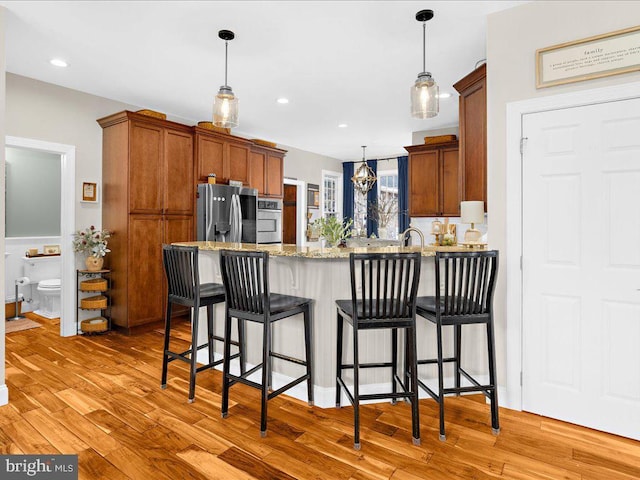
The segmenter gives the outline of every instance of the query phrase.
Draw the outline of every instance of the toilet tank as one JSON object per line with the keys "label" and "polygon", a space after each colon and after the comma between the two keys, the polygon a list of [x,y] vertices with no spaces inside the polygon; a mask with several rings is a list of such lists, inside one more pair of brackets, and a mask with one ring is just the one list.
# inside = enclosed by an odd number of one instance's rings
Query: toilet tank
{"label": "toilet tank", "polygon": [[37,283],[43,280],[54,279],[61,279],[61,257],[57,255],[55,256],[29,257],[23,257],[24,263],[24,276],[28,277],[31,283]]}

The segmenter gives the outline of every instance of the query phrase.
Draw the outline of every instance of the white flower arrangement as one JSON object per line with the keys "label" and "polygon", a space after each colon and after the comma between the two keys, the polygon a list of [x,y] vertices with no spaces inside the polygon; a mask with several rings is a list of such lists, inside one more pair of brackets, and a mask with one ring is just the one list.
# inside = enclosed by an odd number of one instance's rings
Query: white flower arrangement
{"label": "white flower arrangement", "polygon": [[96,258],[104,257],[104,256],[111,251],[107,248],[108,242],[107,240],[111,237],[111,232],[107,230],[96,230],[93,225],[83,230],[79,230],[74,233],[73,244],[73,248],[74,252],[84,252]]}

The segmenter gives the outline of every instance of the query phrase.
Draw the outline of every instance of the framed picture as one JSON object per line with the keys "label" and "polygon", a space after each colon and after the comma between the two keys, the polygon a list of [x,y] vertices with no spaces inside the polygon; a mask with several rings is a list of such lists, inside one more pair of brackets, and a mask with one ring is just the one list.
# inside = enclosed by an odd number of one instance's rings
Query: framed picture
{"label": "framed picture", "polygon": [[61,253],[60,245],[44,245],[43,248],[43,253],[46,255],[57,255]]}
{"label": "framed picture", "polygon": [[319,208],[319,185],[313,184],[307,184],[307,208]]}
{"label": "framed picture", "polygon": [[640,26],[639,26],[539,49],[536,52],[536,87],[541,88],[593,79],[640,70]]}
{"label": "framed picture", "polygon": [[87,182],[83,182],[82,187],[82,202],[97,202],[97,183]]}

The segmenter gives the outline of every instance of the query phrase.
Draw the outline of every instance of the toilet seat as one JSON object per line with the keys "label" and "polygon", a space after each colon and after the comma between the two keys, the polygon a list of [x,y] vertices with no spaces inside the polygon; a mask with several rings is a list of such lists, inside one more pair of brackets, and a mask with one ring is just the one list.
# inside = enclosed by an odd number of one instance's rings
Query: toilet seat
{"label": "toilet seat", "polygon": [[60,290],[61,286],[61,280],[59,279],[50,279],[46,280],[43,280],[38,283],[38,290],[44,291],[45,290]]}

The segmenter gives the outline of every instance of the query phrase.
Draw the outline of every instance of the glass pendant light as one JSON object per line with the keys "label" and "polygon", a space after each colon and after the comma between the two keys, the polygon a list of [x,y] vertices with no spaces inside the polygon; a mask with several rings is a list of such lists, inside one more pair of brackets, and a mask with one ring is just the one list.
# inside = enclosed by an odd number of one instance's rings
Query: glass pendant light
{"label": "glass pendant light", "polygon": [[364,195],[366,195],[376,182],[376,178],[374,173],[372,169],[367,165],[365,158],[365,150],[366,146],[362,146],[363,151],[363,155],[362,162],[351,179],[354,184],[354,188]]}
{"label": "glass pendant light", "polygon": [[225,83],[220,89],[216,96],[214,101],[213,124],[218,127],[229,128],[237,127],[239,125],[238,118],[238,99],[234,94],[230,86],[227,85],[227,55],[228,41],[233,40],[235,36],[233,32],[228,30],[222,30],[218,32],[219,38],[225,40]]}
{"label": "glass pendant light", "polygon": [[437,115],[439,111],[439,88],[434,79],[432,78],[431,73],[426,71],[426,22],[433,18],[434,14],[433,10],[421,10],[416,15],[416,20],[423,22],[423,71],[419,74],[415,83],[411,88],[411,111],[413,117],[421,119],[431,118]]}

